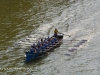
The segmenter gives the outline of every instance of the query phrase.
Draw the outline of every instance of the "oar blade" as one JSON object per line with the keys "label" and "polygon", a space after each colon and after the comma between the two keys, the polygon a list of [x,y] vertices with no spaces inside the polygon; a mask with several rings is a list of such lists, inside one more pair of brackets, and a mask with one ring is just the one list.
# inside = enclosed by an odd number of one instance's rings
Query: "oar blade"
{"label": "oar blade", "polygon": [[78,49],[71,49],[67,51],[69,52],[73,52]]}
{"label": "oar blade", "polygon": [[63,55],[70,56],[70,54],[69,54],[65,54]]}

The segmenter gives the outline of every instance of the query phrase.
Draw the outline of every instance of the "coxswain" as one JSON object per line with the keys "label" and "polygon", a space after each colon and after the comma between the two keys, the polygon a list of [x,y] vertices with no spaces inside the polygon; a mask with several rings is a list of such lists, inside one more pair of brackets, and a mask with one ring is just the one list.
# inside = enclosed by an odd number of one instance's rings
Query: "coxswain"
{"label": "coxswain", "polygon": [[57,29],[55,27],[54,33],[54,37],[55,37],[59,36],[57,34],[59,33]]}

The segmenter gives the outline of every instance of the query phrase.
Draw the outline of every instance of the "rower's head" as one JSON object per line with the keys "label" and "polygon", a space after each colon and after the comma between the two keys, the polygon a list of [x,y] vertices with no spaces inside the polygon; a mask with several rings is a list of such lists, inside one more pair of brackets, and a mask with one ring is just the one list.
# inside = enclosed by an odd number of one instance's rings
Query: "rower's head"
{"label": "rower's head", "polygon": [[35,44],[32,45],[35,46]]}

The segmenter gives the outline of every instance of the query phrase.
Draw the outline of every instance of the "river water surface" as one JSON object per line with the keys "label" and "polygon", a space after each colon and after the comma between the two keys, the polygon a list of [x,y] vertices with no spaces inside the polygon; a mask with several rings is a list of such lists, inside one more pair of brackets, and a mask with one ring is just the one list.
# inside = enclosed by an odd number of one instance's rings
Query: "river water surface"
{"label": "river water surface", "polygon": [[[100,8],[100,0],[14,0],[1,0],[0,3],[0,10],[1,8],[0,15],[0,75],[99,75],[100,69],[100,64],[99,66],[100,60],[99,52],[100,48],[100,37]],[[56,28],[61,32],[65,34],[64,36],[63,43],[57,48],[52,52],[49,53],[43,57],[39,59],[27,64],[23,61],[25,61],[25,51],[29,50],[30,46],[32,43],[36,43],[38,39],[45,37],[49,35],[50,36],[52,35],[55,28]],[[71,37],[66,36],[71,34]],[[80,45],[79,42],[83,42]],[[88,41],[83,41],[81,40],[86,40]]]}

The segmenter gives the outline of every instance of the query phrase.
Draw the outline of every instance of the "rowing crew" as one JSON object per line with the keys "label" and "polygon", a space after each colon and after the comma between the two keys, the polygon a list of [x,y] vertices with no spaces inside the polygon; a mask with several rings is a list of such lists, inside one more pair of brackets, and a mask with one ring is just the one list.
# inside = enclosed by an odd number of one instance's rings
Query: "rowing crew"
{"label": "rowing crew", "polygon": [[30,52],[35,53],[45,51],[47,50],[55,44],[58,43],[58,39],[55,37],[48,38],[50,37],[46,38],[43,40],[42,38],[40,43],[39,41],[37,44],[38,45],[33,44],[30,49]]}

